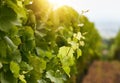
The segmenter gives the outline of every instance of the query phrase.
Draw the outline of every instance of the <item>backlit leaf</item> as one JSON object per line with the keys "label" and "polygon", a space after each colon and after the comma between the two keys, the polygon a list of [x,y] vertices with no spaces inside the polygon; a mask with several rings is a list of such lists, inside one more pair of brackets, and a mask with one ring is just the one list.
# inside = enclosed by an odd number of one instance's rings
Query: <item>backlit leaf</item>
{"label": "backlit leaf", "polygon": [[19,75],[20,68],[19,65],[15,62],[11,61],[10,64],[10,69],[16,79],[17,77],[18,79]]}
{"label": "backlit leaf", "polygon": [[74,51],[71,47],[66,47],[64,46],[59,49],[58,57],[59,57],[62,64],[62,67],[68,76],[71,76],[69,75],[70,71],[70,65],[71,67],[74,63],[74,59],[73,55]]}
{"label": "backlit leaf", "polygon": [[77,49],[77,58],[79,58],[82,54],[82,53],[81,49]]}
{"label": "backlit leaf", "polygon": [[57,77],[55,76],[55,72],[51,70],[50,70],[46,72],[46,77],[50,79],[52,81],[50,82],[59,83],[63,83],[63,79],[61,77]]}
{"label": "backlit leaf", "polygon": [[19,79],[20,79],[22,83],[27,83],[25,79],[25,76],[23,75],[19,75]]}

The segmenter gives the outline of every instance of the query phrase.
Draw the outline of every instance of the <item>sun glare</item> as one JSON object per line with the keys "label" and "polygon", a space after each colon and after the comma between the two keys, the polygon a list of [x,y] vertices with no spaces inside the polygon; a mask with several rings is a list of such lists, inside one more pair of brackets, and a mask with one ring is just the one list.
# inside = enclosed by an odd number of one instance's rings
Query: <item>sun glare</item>
{"label": "sun glare", "polygon": [[48,2],[52,4],[54,8],[55,9],[61,6],[66,5],[66,0],[48,0]]}

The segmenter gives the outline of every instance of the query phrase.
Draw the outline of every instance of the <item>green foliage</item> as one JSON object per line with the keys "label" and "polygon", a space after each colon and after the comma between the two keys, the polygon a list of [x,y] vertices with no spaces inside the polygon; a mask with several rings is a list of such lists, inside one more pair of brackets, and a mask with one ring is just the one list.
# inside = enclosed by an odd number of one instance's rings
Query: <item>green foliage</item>
{"label": "green foliage", "polygon": [[79,22],[78,18],[79,14],[74,10],[70,7],[65,6],[54,11],[52,10],[52,6],[46,1],[48,0],[32,0],[20,0],[0,0],[0,83],[53,83],[51,82],[58,83],[63,83],[72,75],[71,70],[73,66],[75,66],[76,59],[80,57],[82,53],[80,46],[83,45],[79,42],[83,42],[84,37],[82,35],[80,31],[80,27],[78,26]]}
{"label": "green foliage", "polygon": [[59,51],[58,56],[59,57],[62,64],[62,67],[64,71],[65,71],[68,76],[71,76],[69,75],[70,71],[70,67],[68,66],[72,66],[74,63],[74,59],[73,54],[74,52],[72,48],[63,46],[64,47],[61,47]]}
{"label": "green foliage", "polygon": [[[82,65],[86,65],[87,61],[89,62],[91,59],[90,57],[92,56],[92,59],[100,50],[96,48],[100,46],[99,45],[100,37],[98,33],[95,28],[93,23],[89,22],[87,18],[82,15],[79,15],[75,10],[70,7],[66,6],[64,6],[53,11],[51,5],[46,1],[48,0],[0,0],[0,83],[54,83],[63,83],[74,74],[76,73],[76,65],[78,65],[79,66],[82,62]],[[83,36],[84,32],[87,32],[86,37]],[[81,67],[82,70],[84,70],[84,67]],[[95,40],[97,41],[93,41],[93,39]],[[76,60],[79,59],[79,61]],[[75,63],[78,62],[78,64]]]}
{"label": "green foliage", "polygon": [[10,61],[10,69],[14,76],[14,77],[18,78],[19,74],[20,68],[18,64],[12,61],[11,63]]}
{"label": "green foliage", "polygon": [[111,46],[110,53],[110,57],[117,60],[120,60],[120,46],[119,48],[120,44],[120,31],[119,31],[114,40],[113,44]]}
{"label": "green foliage", "polygon": [[63,83],[64,79],[62,77],[64,76],[60,75],[60,72],[58,71],[55,72],[51,70],[50,70],[46,72],[46,77],[50,79],[52,81],[50,82],[59,83]]}
{"label": "green foliage", "polygon": [[[0,7],[1,14],[0,19],[0,30],[2,31],[10,33],[13,29],[13,31],[16,30],[15,24],[16,25],[17,25],[16,20],[17,22],[17,16],[15,12],[10,8],[7,7],[7,6],[4,6]],[[7,24],[6,25],[6,23],[7,23]]]}
{"label": "green foliage", "polygon": [[120,31],[119,31],[116,37],[115,42],[117,46],[120,46]]}
{"label": "green foliage", "polygon": [[[85,37],[85,41],[84,39],[85,44],[82,48],[81,46],[82,54],[83,56],[80,57],[77,62],[78,76],[82,75],[82,73],[83,75],[85,71],[89,66],[94,59],[98,59],[99,58],[101,54],[100,55],[101,51],[101,41],[102,41],[100,36],[97,30],[96,29],[94,24],[87,19],[84,15],[80,15],[79,20],[83,26],[81,26],[80,31],[81,29],[81,33],[83,33]],[[81,44],[82,46],[82,41]],[[77,79],[79,79],[78,77]]]}

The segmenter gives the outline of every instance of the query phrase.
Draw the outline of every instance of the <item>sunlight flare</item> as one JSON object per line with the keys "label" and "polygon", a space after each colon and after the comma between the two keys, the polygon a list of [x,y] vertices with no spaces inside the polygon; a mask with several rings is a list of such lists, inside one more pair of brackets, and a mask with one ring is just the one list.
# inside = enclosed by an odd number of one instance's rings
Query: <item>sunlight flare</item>
{"label": "sunlight flare", "polygon": [[66,0],[48,0],[48,2],[52,4],[54,9],[56,9],[61,6],[68,4],[70,1]]}

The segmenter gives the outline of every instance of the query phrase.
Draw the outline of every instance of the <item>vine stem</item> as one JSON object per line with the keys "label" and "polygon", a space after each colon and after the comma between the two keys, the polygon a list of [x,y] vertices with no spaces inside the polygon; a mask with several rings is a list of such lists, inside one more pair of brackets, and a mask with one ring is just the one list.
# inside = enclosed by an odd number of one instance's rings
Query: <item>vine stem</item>
{"label": "vine stem", "polygon": [[72,47],[70,47],[66,55],[67,57]]}

